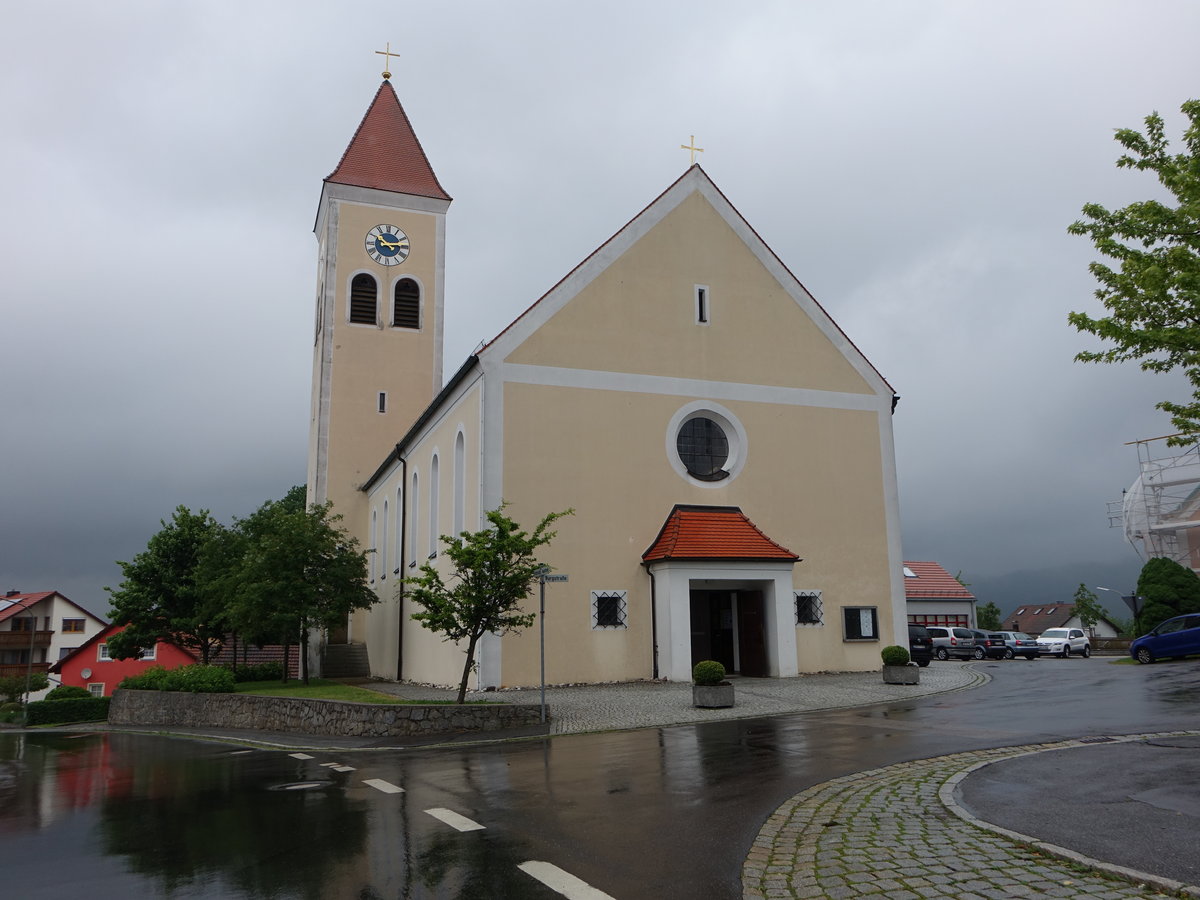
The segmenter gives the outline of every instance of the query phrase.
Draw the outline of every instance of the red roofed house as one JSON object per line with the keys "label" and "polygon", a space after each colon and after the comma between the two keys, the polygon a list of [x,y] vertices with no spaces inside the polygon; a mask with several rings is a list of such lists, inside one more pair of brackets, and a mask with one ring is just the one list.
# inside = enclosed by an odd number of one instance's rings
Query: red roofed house
{"label": "red roofed house", "polygon": [[[52,664],[67,655],[106,626],[104,621],[56,591],[28,593],[9,591],[0,600],[0,674],[25,676],[28,671],[47,673]],[[31,694],[31,700],[43,699],[49,688]]]}
{"label": "red roofed house", "polygon": [[1020,631],[1033,636],[1039,635],[1049,628],[1063,627],[1072,628],[1083,628],[1092,638],[1113,638],[1119,636],[1119,628],[1109,620],[1102,617],[1095,625],[1085,628],[1078,616],[1074,615],[1074,603],[1055,603],[1053,604],[1030,604],[1020,606],[1003,622],[1004,630]]}
{"label": "red roofed house", "polygon": [[[681,175],[570,272],[539,299],[512,296],[505,271],[529,265],[518,256],[494,270],[488,297],[456,299],[460,321],[470,301],[507,309],[511,324],[442,376],[449,194],[443,189],[390,82],[384,81],[321,193],[316,219],[317,275],[308,484],[309,501],[327,502],[371,553],[369,577],[380,602],[312,643],[315,672],[331,657],[328,646],[347,642],[365,654],[369,675],[455,685],[463,668],[463,650],[415,622],[401,582],[428,561],[449,575],[439,535],[484,529],[487,512],[508,501],[507,514],[529,529],[546,513],[573,508],[539,558],[569,580],[546,585],[545,678],[550,683],[690,678],[693,662],[712,656],[743,675],[790,676],[803,672],[878,669],[882,646],[908,643],[892,421],[897,398],[892,388],[699,165],[681,166]],[[539,629],[484,637],[473,687],[538,685]],[[796,167],[779,173],[768,201],[792,208],[813,174]],[[548,186],[495,183],[503,203],[537,204]],[[524,608],[537,612],[536,593]]]}
{"label": "red roofed house", "polygon": [[107,653],[107,638],[122,631],[128,626],[112,624],[108,626],[70,654],[53,665],[50,671],[58,676],[62,684],[84,687],[96,697],[110,696],[124,678],[141,673],[153,666],[172,668],[197,662],[197,658],[190,652],[169,642],[159,642],[144,651],[141,659],[112,659]]}
{"label": "red roofed house", "polygon": [[976,627],[975,596],[945,569],[936,562],[905,561],[904,566],[904,579],[908,621],[916,624],[968,627]]}

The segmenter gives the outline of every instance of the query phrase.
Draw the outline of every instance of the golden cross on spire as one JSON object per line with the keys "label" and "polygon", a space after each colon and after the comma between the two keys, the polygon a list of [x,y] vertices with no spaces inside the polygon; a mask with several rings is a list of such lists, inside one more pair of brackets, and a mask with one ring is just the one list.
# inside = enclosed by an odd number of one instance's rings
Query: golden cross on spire
{"label": "golden cross on spire", "polygon": [[690,145],[680,145],[680,149],[685,149],[690,151],[690,164],[694,166],[696,159],[696,152],[704,152],[703,149],[695,146],[695,135],[690,135]]}
{"label": "golden cross on spire", "polygon": [[387,42],[385,51],[375,51],[376,55],[385,55],[385,69],[382,73],[382,77],[386,80],[391,78],[391,72],[389,71],[390,65],[390,57],[394,56],[399,58],[399,54],[390,54],[390,42]]}

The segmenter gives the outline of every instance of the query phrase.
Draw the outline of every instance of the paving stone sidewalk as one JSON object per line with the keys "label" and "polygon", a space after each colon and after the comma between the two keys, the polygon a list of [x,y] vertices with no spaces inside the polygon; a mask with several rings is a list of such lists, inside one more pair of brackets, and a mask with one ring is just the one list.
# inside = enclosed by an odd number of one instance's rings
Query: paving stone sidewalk
{"label": "paving stone sidewalk", "polygon": [[[743,898],[837,898],[886,897],[890,900],[982,900],[986,898],[1083,897],[1111,900],[1200,895],[1198,888],[1122,870],[980,822],[955,802],[955,785],[973,770],[991,762],[1030,753],[1081,746],[1076,740],[1055,743],[970,752],[890,766],[829,781],[799,793],[781,806],[765,823],[743,865]],[[1112,875],[1096,868],[1096,864],[1114,870]]]}
{"label": "paving stone sidewalk", "polygon": [[[546,700],[550,715],[551,734],[571,734],[736,719],[859,706],[969,688],[986,682],[989,678],[967,663],[940,662],[921,670],[919,685],[884,685],[879,672],[822,673],[771,679],[735,678],[735,706],[727,709],[698,709],[692,706],[691,682],[678,683],[653,681],[590,685],[554,686],[546,688]],[[374,690],[416,700],[444,700],[456,696],[453,690],[403,683],[376,682],[369,685]],[[540,703],[539,688],[468,693],[468,699],[512,703]]]}

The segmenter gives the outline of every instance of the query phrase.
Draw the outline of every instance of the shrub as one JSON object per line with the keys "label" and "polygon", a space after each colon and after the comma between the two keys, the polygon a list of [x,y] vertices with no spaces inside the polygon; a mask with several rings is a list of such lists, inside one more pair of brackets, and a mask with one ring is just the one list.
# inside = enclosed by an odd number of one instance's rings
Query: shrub
{"label": "shrub", "polygon": [[714,685],[722,683],[725,679],[726,671],[723,665],[719,662],[711,660],[704,660],[696,664],[693,669],[693,680],[696,685]]}
{"label": "shrub", "polygon": [[169,671],[161,666],[153,666],[139,674],[128,676],[118,685],[118,689],[145,690],[162,690],[164,681]]}
{"label": "shrub", "polygon": [[16,702],[6,702],[0,705],[0,723],[12,723],[17,722],[22,718],[23,704]]}
{"label": "shrub", "polygon": [[221,668],[229,668],[233,673],[237,683],[275,680],[280,682],[283,677],[283,664],[277,660],[248,665],[239,665],[235,668],[225,664]]}
{"label": "shrub", "polygon": [[26,723],[30,725],[48,725],[80,722],[101,721],[107,719],[110,701],[108,697],[74,697],[66,699],[37,701],[29,704]]}
{"label": "shrub", "polygon": [[80,686],[61,684],[51,690],[43,700],[53,701],[77,698],[86,698],[92,696],[87,689]]}
{"label": "shrub", "polygon": [[882,661],[884,665],[893,666],[903,666],[908,664],[910,660],[910,655],[909,650],[901,646],[896,645],[892,645],[883,648],[881,652]]}
{"label": "shrub", "polygon": [[234,672],[222,666],[194,664],[168,670],[160,666],[155,666],[136,676],[129,676],[120,683],[119,688],[137,690],[153,690],[202,693],[232,693],[235,689]]}

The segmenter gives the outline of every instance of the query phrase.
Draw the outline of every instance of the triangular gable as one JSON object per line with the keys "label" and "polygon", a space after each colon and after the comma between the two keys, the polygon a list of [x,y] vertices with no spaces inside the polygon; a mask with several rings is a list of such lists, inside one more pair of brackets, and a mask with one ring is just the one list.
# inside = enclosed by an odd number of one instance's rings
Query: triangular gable
{"label": "triangular gable", "polygon": [[440,185],[390,82],[384,80],[335,170],[324,181],[445,200],[451,199]]}
{"label": "triangular gable", "polygon": [[502,360],[597,278],[619,257],[648,233],[690,196],[699,193],[746,246],[758,261],[876,393],[893,396],[892,388],[815,299],[734,207],[699,165],[695,164],[627,224],[577,266],[479,352],[479,357],[497,356]]}
{"label": "triangular gable", "polygon": [[654,542],[643,554],[642,558],[645,563],[669,559],[682,560],[778,560],[796,562],[799,557],[767,536],[745,516],[738,507],[680,505],[675,506],[667,518]]}
{"label": "triangular gable", "polygon": [[105,620],[85,609],[59,592],[51,590],[26,594],[13,594],[9,596],[0,597],[0,622],[24,612],[24,608],[13,603],[6,605],[6,601],[19,601],[27,606],[32,606],[49,598],[56,596],[77,609],[84,615],[102,624],[106,624]]}

